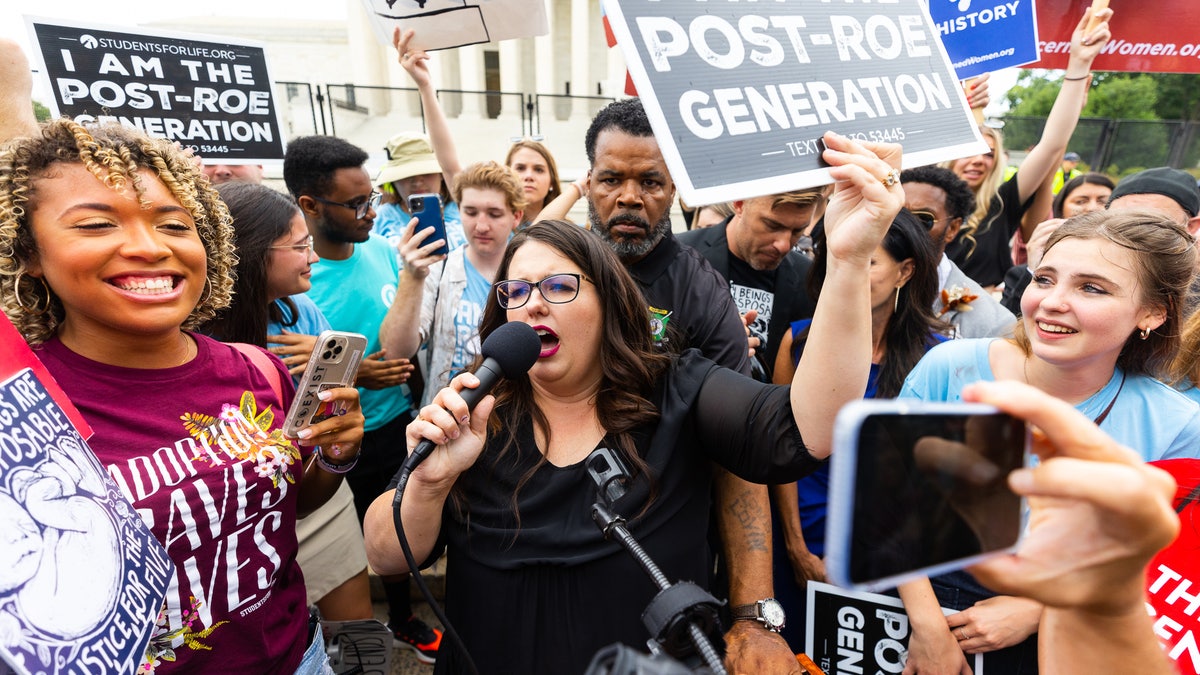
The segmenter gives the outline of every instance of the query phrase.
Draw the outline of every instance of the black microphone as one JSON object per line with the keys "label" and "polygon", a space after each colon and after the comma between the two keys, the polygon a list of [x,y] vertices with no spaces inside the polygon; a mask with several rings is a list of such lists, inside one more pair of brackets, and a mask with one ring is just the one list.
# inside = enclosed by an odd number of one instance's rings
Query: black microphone
{"label": "black microphone", "polygon": [[[481,381],[477,387],[464,389],[459,393],[467,403],[469,410],[473,410],[479,401],[490,393],[491,389],[503,378],[513,378],[527,373],[539,357],[541,350],[541,341],[535,330],[527,324],[513,321],[502,325],[495,330],[482,342],[481,351],[484,361],[474,373]],[[400,468],[402,472],[410,473],[434,451],[435,443],[428,439],[422,439]]]}

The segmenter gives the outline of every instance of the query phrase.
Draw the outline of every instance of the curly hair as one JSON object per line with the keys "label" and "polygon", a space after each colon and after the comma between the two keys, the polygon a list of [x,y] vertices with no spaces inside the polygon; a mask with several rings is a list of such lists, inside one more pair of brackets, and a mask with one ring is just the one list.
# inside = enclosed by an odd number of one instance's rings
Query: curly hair
{"label": "curly hair", "polygon": [[602,131],[612,128],[636,137],[654,136],[649,119],[639,98],[628,98],[614,101],[600,110],[593,119],[585,135],[585,152],[590,163],[595,163],[595,149],[598,137]]}
{"label": "curly hair", "polygon": [[535,140],[523,139],[513,143],[509,150],[504,163],[511,168],[513,164],[513,158],[517,151],[524,149],[532,150],[542,156],[546,163],[549,180],[549,189],[541,205],[546,206],[562,194],[560,183],[560,178],[555,159],[545,145]]}
{"label": "curly hair", "polygon": [[952,220],[956,218],[961,219],[964,223],[971,214],[975,204],[975,197],[966,182],[948,169],[933,164],[904,170],[901,174],[901,184],[910,183],[926,184],[942,190],[945,194],[945,213]]}
{"label": "curly hair", "polygon": [[524,209],[527,202],[521,182],[513,169],[493,161],[485,161],[469,165],[456,176],[452,190],[452,197],[455,202],[461,203],[463,190],[469,188],[484,190],[493,190],[503,194],[508,208],[515,213]]}
{"label": "curly hair", "polygon": [[191,215],[207,255],[206,291],[181,327],[191,330],[209,320],[230,303],[237,261],[231,218],[225,206],[193,160],[171,142],[150,137],[132,129],[115,124],[87,127],[65,118],[45,123],[36,135],[14,139],[0,150],[0,295],[5,313],[30,344],[39,344],[52,337],[65,317],[63,304],[43,280],[30,277],[26,272],[39,253],[29,221],[37,207],[38,183],[55,163],[79,163],[104,185],[121,194],[131,189],[145,207],[143,170],[153,173]]}
{"label": "curly hair", "polygon": [[[602,372],[600,386],[596,396],[596,411],[600,422],[615,441],[616,447],[629,462],[634,475],[648,474],[648,466],[638,453],[633,436],[635,429],[658,420],[659,412],[649,399],[660,376],[669,366],[671,357],[657,348],[647,324],[646,306],[640,289],[608,245],[594,234],[566,221],[547,220],[536,223],[516,233],[509,243],[497,272],[497,280],[505,279],[515,253],[528,242],[538,242],[551,248],[575,264],[594,286],[600,299],[602,343],[597,354]],[[491,436],[503,430],[514,430],[531,418],[549,442],[551,430],[545,417],[534,402],[532,386],[528,377],[503,380],[495,387],[497,402],[489,423]],[[500,307],[493,292],[487,300],[480,326],[480,335],[483,340],[508,320],[506,311]],[[511,501],[515,513],[518,492],[546,461],[542,456],[519,481]],[[493,465],[517,447],[510,433],[509,441],[493,456],[484,460]]]}
{"label": "curly hair", "polygon": [[[1092,211],[1069,219],[1050,236],[1045,249],[1047,254],[1059,242],[1069,239],[1109,241],[1130,251],[1134,270],[1140,290],[1139,304],[1165,310],[1166,320],[1143,340],[1135,330],[1128,337],[1115,364],[1127,373],[1148,375],[1157,378],[1169,377],[1168,370],[1180,347],[1184,301],[1195,270],[1195,241],[1182,225],[1157,212],[1143,210]],[[1028,358],[1032,355],[1032,347],[1025,326],[1025,321],[1018,321],[1014,330],[1014,340]]]}

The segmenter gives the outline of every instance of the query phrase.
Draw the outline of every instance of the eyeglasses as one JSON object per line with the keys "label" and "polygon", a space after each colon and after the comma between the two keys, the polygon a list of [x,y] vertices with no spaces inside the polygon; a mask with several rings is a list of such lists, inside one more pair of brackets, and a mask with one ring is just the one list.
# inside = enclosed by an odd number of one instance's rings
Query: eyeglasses
{"label": "eyeglasses", "polygon": [[522,280],[506,280],[497,282],[493,285],[496,290],[498,301],[502,309],[509,310],[517,309],[525,305],[532,295],[532,289],[536,287],[546,302],[554,304],[564,304],[573,301],[578,295],[581,280],[592,281],[579,274],[563,273],[549,276],[537,282],[530,282]]}
{"label": "eyeglasses", "polygon": [[303,244],[275,245],[268,246],[269,249],[288,249],[299,252],[307,253],[314,250],[314,238],[310,235]]}
{"label": "eyeglasses", "polygon": [[932,229],[939,221],[939,220],[934,213],[928,211],[918,210],[914,210],[910,213],[920,220],[923,225],[928,229]]}
{"label": "eyeglasses", "polygon": [[358,203],[345,203],[333,201],[312,195],[308,195],[316,201],[326,204],[339,206],[350,209],[355,211],[356,218],[360,219],[364,218],[369,210],[378,207],[382,196],[379,192],[372,191],[366,200]]}

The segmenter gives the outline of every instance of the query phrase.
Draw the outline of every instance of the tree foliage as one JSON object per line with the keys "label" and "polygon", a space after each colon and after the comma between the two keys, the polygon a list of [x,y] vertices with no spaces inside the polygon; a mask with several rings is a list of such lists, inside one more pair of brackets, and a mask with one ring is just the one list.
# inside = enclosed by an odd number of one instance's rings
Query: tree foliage
{"label": "tree foliage", "polygon": [[32,103],[35,117],[39,123],[48,121],[51,117],[51,113],[48,107],[38,101],[34,100]]}

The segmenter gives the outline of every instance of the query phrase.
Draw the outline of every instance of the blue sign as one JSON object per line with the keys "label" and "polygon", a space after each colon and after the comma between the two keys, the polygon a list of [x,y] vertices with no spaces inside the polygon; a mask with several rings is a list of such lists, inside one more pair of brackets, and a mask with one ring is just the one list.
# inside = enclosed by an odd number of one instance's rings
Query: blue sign
{"label": "blue sign", "polygon": [[0,656],[0,673],[6,665],[20,675],[63,675],[90,673],[133,673],[142,658],[174,573],[173,563],[76,431],[61,408],[28,367],[0,385],[0,543]]}
{"label": "blue sign", "polygon": [[931,16],[959,79],[963,80],[986,73],[1034,62],[1039,59],[1035,5],[1033,0],[926,0]]}

